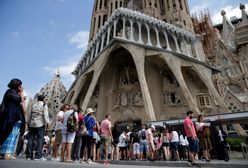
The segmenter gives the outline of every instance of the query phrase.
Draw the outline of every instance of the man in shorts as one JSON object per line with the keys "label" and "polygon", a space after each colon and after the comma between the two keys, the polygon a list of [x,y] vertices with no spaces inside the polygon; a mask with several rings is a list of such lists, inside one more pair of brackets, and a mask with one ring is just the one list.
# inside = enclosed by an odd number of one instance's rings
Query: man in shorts
{"label": "man in shorts", "polygon": [[134,130],[131,134],[131,143],[133,146],[133,154],[136,160],[139,160],[140,158],[140,146],[139,142],[140,142],[138,133],[136,129],[134,129]]}
{"label": "man in shorts", "polygon": [[112,127],[111,124],[111,116],[107,114],[106,113],[105,118],[101,123],[100,126],[101,130],[102,144],[102,146],[105,152],[105,155],[104,164],[109,164],[108,157],[108,153],[109,149],[111,146],[111,141],[113,141],[113,139],[111,127]]}
{"label": "man in shorts", "polygon": [[144,123],[142,126],[142,130],[140,131],[139,132],[140,144],[139,142],[140,146],[141,160],[146,160],[147,158],[147,154],[149,151],[147,141],[147,137],[146,126]]}
{"label": "man in shorts", "polygon": [[195,128],[193,123],[191,119],[192,119],[192,117],[193,111],[187,111],[187,116],[184,121],[184,128],[186,133],[187,139],[189,143],[189,156],[190,162],[191,160],[190,166],[192,166],[196,165],[195,158],[195,157],[199,150],[199,141],[197,137]]}

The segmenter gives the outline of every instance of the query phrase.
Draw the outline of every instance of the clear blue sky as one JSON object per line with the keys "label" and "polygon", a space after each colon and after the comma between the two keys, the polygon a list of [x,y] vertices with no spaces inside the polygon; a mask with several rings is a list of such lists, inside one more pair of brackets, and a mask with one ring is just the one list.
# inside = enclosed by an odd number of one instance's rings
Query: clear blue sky
{"label": "clear blue sky", "polygon": [[[55,71],[59,66],[62,76],[62,81],[68,89],[74,77],[70,73],[81,56],[82,56],[88,41],[88,35],[93,5],[94,0],[0,0],[0,102],[9,82],[13,78],[18,78],[22,80],[27,95],[31,96],[40,90],[42,86],[51,80]],[[236,9],[240,3],[244,3],[248,0],[189,0],[190,9],[194,12],[203,9],[210,9],[211,14],[217,22],[221,20],[220,10],[224,8],[232,15],[236,15],[237,11],[241,13]]]}

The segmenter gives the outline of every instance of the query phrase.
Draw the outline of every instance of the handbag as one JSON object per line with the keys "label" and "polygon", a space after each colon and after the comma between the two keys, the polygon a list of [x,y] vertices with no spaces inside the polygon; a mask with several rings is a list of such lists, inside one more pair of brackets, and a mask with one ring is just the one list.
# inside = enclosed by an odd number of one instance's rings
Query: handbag
{"label": "handbag", "polygon": [[88,131],[86,127],[87,122],[88,122],[91,117],[89,117],[87,121],[83,122],[83,123],[80,128],[79,133],[81,136],[85,136],[88,135]]}
{"label": "handbag", "polygon": [[81,127],[79,131],[80,135],[83,136],[88,135],[88,132],[86,126],[85,125]]}

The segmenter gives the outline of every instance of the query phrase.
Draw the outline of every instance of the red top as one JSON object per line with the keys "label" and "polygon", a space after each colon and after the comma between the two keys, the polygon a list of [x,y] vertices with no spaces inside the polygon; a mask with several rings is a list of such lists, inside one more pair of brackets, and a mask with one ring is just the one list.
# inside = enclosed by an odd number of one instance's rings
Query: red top
{"label": "red top", "polygon": [[[189,117],[186,117],[184,121],[184,127],[186,134],[187,137],[197,137],[194,125],[192,121]],[[191,131],[187,128],[189,125],[190,127],[192,131]]]}
{"label": "red top", "polygon": [[79,122],[83,122],[84,121],[84,117],[82,113],[78,113],[78,120]]}

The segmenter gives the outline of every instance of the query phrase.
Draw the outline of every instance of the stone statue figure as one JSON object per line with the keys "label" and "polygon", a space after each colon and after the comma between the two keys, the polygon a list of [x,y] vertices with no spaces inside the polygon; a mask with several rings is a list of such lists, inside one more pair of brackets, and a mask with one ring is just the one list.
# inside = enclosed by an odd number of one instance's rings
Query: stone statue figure
{"label": "stone statue figure", "polygon": [[123,67],[124,68],[127,81],[127,84],[130,84],[130,77],[129,72],[130,64],[126,66],[124,64]]}
{"label": "stone statue figure", "polygon": [[120,99],[121,97],[120,104],[122,106],[126,106],[128,103],[128,98],[127,93],[123,92],[122,91],[121,95]]}
{"label": "stone statue figure", "polygon": [[132,95],[133,100],[133,104],[136,105],[143,105],[142,93],[140,92],[133,92],[133,97]]}

